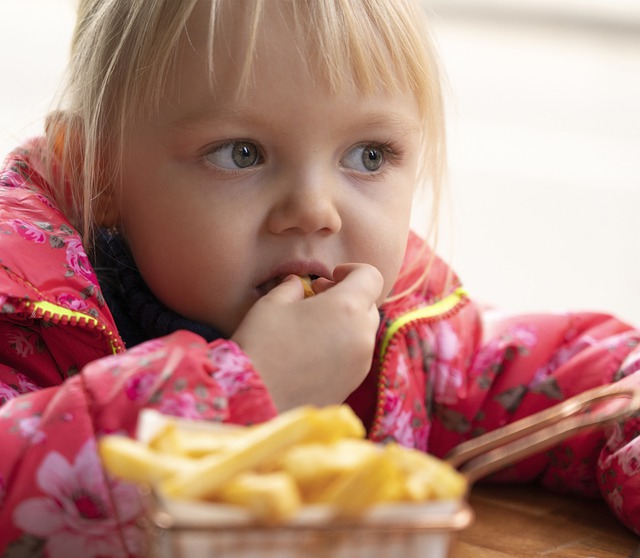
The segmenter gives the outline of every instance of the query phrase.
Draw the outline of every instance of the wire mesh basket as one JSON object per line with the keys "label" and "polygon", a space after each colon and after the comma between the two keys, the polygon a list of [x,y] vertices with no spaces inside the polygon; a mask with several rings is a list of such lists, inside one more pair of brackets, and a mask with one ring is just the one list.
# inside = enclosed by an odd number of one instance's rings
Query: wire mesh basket
{"label": "wire mesh basket", "polygon": [[404,558],[447,558],[456,534],[468,526],[473,520],[472,510],[465,501],[449,501],[445,502],[380,506],[357,521],[348,522],[327,520],[324,509],[311,510],[292,523],[275,526],[255,525],[221,506],[216,507],[217,520],[211,517],[211,505],[203,515],[201,506],[186,504],[165,504],[148,488],[142,493],[148,510],[148,531],[152,558],[350,558],[386,558],[398,556]]}

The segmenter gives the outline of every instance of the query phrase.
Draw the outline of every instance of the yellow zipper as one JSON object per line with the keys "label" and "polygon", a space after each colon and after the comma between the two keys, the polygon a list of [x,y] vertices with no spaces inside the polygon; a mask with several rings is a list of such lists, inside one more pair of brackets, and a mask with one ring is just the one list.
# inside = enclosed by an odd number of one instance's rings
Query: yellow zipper
{"label": "yellow zipper", "polygon": [[379,436],[380,422],[383,415],[382,385],[386,382],[387,374],[385,359],[389,346],[394,336],[409,324],[422,321],[427,322],[445,318],[454,314],[464,306],[463,302],[468,298],[468,291],[462,287],[457,287],[454,292],[431,305],[412,310],[396,318],[387,329],[381,345],[380,354],[380,367],[377,387],[376,391],[377,395],[376,408],[370,431],[371,438],[375,440]]}
{"label": "yellow zipper", "polygon": [[108,338],[112,354],[119,353],[122,348],[113,331],[107,331],[107,327],[101,323],[98,319],[84,313],[68,309],[50,302],[41,300],[42,301],[25,301],[25,306],[32,309],[32,317],[37,318],[41,318],[56,324],[60,323],[83,327],[94,328],[103,333]]}
{"label": "yellow zipper", "polygon": [[395,319],[387,329],[381,345],[380,354],[380,361],[383,362],[390,342],[394,335],[409,323],[424,319],[431,319],[445,315],[452,311],[464,298],[468,297],[468,292],[462,287],[458,287],[453,293],[429,306],[419,308],[408,312]]}

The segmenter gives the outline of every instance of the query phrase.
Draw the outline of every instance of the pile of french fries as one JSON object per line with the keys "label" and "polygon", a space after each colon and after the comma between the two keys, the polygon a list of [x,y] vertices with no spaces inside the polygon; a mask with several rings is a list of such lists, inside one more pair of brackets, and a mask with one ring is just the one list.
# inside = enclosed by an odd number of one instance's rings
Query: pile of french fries
{"label": "pile of french fries", "polygon": [[240,506],[250,511],[256,522],[278,524],[294,518],[303,506],[318,504],[329,505],[335,518],[354,519],[377,504],[462,498],[468,486],[463,476],[446,463],[429,455],[394,444],[378,445],[366,440],[364,426],[348,406],[338,405],[321,408],[299,407],[262,424],[246,427],[188,428],[184,421],[165,418],[163,426],[145,441],[109,434],[99,440],[99,451],[105,467],[113,476],[137,483],[150,484],[165,498],[209,501]]}

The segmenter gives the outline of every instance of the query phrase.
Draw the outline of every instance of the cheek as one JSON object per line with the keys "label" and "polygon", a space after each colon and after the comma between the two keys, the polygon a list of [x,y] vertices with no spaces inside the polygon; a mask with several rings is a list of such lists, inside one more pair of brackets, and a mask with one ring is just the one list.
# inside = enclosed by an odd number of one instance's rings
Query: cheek
{"label": "cheek", "polygon": [[384,279],[384,288],[378,301],[378,305],[382,304],[387,298],[396,282],[402,265],[406,243],[394,244],[393,249],[388,252],[388,256],[382,261],[379,263],[378,268]]}
{"label": "cheek", "polygon": [[384,302],[392,289],[398,277],[404,258],[409,230],[409,226],[399,221],[393,221],[384,226],[380,222],[378,225],[378,235],[377,240],[372,246],[373,250],[371,262],[379,270],[383,277],[384,281],[384,287],[377,304]]}
{"label": "cheek", "polygon": [[403,263],[410,229],[411,205],[412,196],[401,194],[389,205],[384,217],[377,223],[378,231],[378,255],[379,268],[385,280],[385,299],[395,283]]}

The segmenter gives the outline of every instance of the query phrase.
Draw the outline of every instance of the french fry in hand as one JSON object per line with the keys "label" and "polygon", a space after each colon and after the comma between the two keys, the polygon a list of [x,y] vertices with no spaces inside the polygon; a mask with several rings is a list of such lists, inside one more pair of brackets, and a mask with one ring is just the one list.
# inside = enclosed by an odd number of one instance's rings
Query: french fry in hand
{"label": "french fry in hand", "polygon": [[311,297],[315,295],[313,288],[312,279],[308,274],[303,276],[298,276],[298,277],[302,284],[304,291],[304,299]]}

